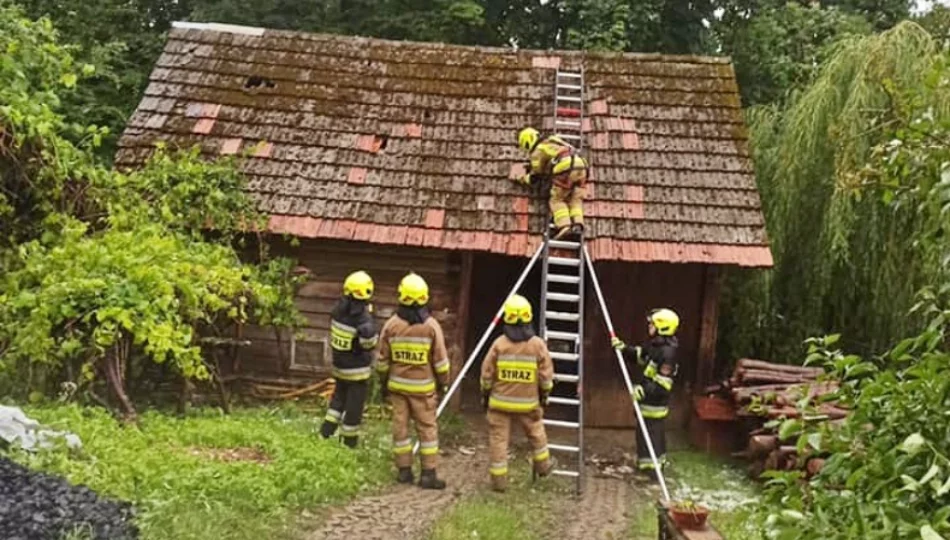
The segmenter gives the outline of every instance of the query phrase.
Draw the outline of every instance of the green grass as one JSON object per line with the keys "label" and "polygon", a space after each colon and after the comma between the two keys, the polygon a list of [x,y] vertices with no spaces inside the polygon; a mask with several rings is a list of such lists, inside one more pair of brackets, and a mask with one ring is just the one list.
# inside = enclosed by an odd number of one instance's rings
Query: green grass
{"label": "green grass", "polygon": [[[138,513],[137,520],[145,539],[231,539],[292,538],[300,510],[345,500],[389,480],[391,464],[387,423],[380,421],[378,410],[371,409],[365,422],[362,448],[354,453],[335,440],[323,441],[316,433],[322,418],[320,411],[304,411],[294,406],[237,410],[228,417],[213,409],[196,409],[183,419],[152,411],[144,413],[138,426],[123,426],[102,409],[73,406],[28,407],[26,413],[54,429],[70,430],[80,435],[85,447],[77,453],[62,449],[35,454],[13,453],[12,458],[31,467],[63,475],[74,483],[87,485],[105,495],[134,502]],[[220,460],[199,449],[251,448],[266,456],[266,462]]]}
{"label": "green grass", "polygon": [[[726,461],[694,451],[684,451],[670,453],[671,468],[667,473],[668,487],[674,500],[690,499],[711,509],[710,521],[728,540],[743,540],[757,537],[749,527],[753,511],[752,504],[758,494],[756,485],[746,477],[745,473]],[[645,495],[634,498],[634,506],[630,515],[630,537],[636,540],[654,540],[657,536],[657,521],[653,497]]]}
{"label": "green grass", "polygon": [[436,522],[429,540],[456,540],[465,538],[491,540],[528,540],[552,538],[552,531],[549,526],[553,519],[554,494],[552,485],[547,480],[533,485],[530,480],[530,472],[527,466],[518,466],[512,461],[511,465],[511,481],[508,491],[503,494],[488,492],[478,493],[454,506]]}

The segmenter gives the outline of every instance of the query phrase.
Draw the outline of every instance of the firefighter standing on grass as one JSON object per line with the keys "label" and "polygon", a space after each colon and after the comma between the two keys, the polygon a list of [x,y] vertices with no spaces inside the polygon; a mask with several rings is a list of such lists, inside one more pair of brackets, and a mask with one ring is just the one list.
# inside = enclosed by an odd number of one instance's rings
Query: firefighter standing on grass
{"label": "firefighter standing on grass", "polygon": [[374,282],[366,272],[360,271],[349,275],[344,282],[342,298],[332,310],[331,321],[332,374],[335,381],[335,389],[320,434],[325,438],[331,437],[342,422],[342,436],[344,444],[352,448],[357,446],[369,379],[371,375],[372,353],[378,342],[377,327],[368,304],[374,292]]}
{"label": "firefighter standing on grass", "polygon": [[439,452],[437,417],[438,395],[446,395],[450,372],[450,364],[441,327],[428,311],[429,287],[419,275],[411,273],[400,282],[398,289],[399,306],[396,314],[389,319],[383,327],[377,369],[384,395],[388,394],[392,409],[393,452],[398,471],[397,482],[409,484],[414,481],[412,470],[412,441],[409,431],[410,419],[414,421],[419,439],[422,469],[419,486],[425,489],[445,489],[446,483],[437,477]]}
{"label": "firefighter standing on grass", "polygon": [[541,179],[549,179],[552,183],[549,201],[549,205],[554,225],[558,229],[554,238],[559,239],[570,234],[580,236],[583,232],[583,215],[582,204],[584,196],[584,188],[588,175],[586,160],[578,155],[574,147],[560,138],[554,135],[542,139],[539,130],[529,127],[520,131],[518,139],[520,148],[529,156],[530,164],[528,173],[517,181],[528,186]]}
{"label": "firefighter standing on grass", "polygon": [[[680,322],[677,314],[669,309],[657,309],[651,311],[647,318],[650,339],[643,346],[630,347],[617,337],[612,338],[612,346],[616,349],[621,350],[627,360],[635,360],[638,366],[643,368],[642,376],[643,382],[634,386],[632,398],[639,402],[646,429],[650,436],[657,459],[662,468],[665,464],[665,455],[666,451],[664,421],[669,412],[669,405],[674,379],[678,371],[676,356],[678,341],[675,335]],[[655,467],[640,428],[637,432],[637,469],[643,472],[653,472]]]}
{"label": "firefighter standing on grass", "polygon": [[489,425],[490,465],[489,469],[493,490],[505,492],[508,482],[508,468],[507,459],[511,423],[519,424],[525,432],[533,449],[533,467],[538,476],[546,476],[552,469],[543,420],[543,408],[553,387],[554,368],[550,354],[544,341],[535,335],[532,326],[532,306],[523,296],[515,295],[508,299],[503,308],[504,334],[495,340],[481,366],[481,387]]}

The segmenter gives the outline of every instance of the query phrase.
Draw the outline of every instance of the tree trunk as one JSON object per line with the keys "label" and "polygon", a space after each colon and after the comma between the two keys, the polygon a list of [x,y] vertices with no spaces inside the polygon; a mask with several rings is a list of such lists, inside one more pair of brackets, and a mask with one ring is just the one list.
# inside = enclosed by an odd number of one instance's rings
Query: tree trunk
{"label": "tree trunk", "polygon": [[124,420],[131,423],[137,421],[137,414],[133,404],[127,394],[125,388],[125,383],[123,375],[125,371],[126,357],[129,349],[123,338],[122,340],[110,349],[105,356],[105,368],[107,379],[121,407]]}

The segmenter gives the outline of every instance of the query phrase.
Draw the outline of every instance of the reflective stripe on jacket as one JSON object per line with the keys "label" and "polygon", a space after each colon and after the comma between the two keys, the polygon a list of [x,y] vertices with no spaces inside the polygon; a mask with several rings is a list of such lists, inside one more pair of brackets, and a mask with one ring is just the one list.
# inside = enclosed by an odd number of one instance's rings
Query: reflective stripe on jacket
{"label": "reflective stripe on jacket", "polygon": [[408,394],[430,394],[436,390],[436,384],[445,385],[449,382],[450,364],[442,330],[438,322],[431,316],[419,324],[410,324],[396,314],[385,323],[381,334],[377,370],[382,377],[388,377],[387,388],[393,392]]}
{"label": "reflective stripe on jacket", "polygon": [[377,324],[364,303],[355,301],[349,298],[342,298],[334,308],[331,314],[330,331],[330,344],[332,352],[332,375],[338,379],[352,381],[360,381],[369,379],[373,357],[372,353],[378,342]]}
{"label": "reflective stripe on jacket", "polygon": [[506,336],[500,336],[495,341],[483,361],[481,375],[481,386],[484,392],[490,392],[489,408],[503,412],[518,413],[530,412],[540,407],[540,396],[542,392],[549,392],[553,387],[553,363],[546,345],[541,338],[534,336],[525,341],[517,342],[513,341]]}
{"label": "reflective stripe on jacket", "polygon": [[585,159],[577,155],[577,151],[573,146],[556,136],[550,136],[538,143],[530,154],[530,174],[549,177],[555,185],[563,189],[569,189],[576,185],[583,186],[587,179],[586,175],[587,163]]}
{"label": "reflective stripe on jacket", "polygon": [[647,363],[642,372],[644,395],[640,405],[644,418],[661,419],[668,415],[670,398],[678,368],[676,353],[678,346],[678,339],[674,336],[656,336],[646,344],[638,348],[634,347],[627,347],[624,351],[626,357],[634,356],[635,359]]}

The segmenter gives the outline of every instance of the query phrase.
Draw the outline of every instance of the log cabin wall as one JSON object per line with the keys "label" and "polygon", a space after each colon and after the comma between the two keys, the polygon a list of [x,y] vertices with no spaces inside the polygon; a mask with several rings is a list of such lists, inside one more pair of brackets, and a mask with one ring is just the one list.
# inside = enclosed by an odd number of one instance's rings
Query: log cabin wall
{"label": "log cabin wall", "polygon": [[[696,377],[703,311],[702,307],[707,273],[705,265],[656,263],[635,264],[611,262],[594,263],[617,335],[630,344],[642,343],[647,339],[646,314],[650,308],[669,307],[678,313],[681,318],[678,355],[680,370],[674,389],[670,427],[684,427],[691,413],[690,392]],[[616,428],[633,428],[634,414],[606,331],[601,312],[592,289],[588,287],[586,293],[585,346],[586,374],[586,387],[584,391],[587,425],[593,427]],[[632,371],[631,377],[638,375]]]}
{"label": "log cabin wall", "polygon": [[373,304],[380,328],[397,306],[396,292],[399,280],[410,270],[420,274],[430,286],[430,306],[435,317],[442,325],[454,370],[458,369],[461,348],[458,343],[463,335],[458,313],[460,299],[461,253],[442,250],[388,246],[358,242],[323,240],[300,240],[297,246],[280,239],[272,239],[270,243],[273,255],[289,257],[310,270],[311,274],[298,292],[296,302],[307,323],[295,335],[293,362],[291,362],[291,332],[280,332],[280,339],[273,328],[246,327],[244,335],[252,344],[241,352],[239,363],[241,373],[305,379],[329,375],[330,352],[327,342],[331,310],[339,298],[344,278],[351,272],[364,269],[373,277],[376,288]]}

